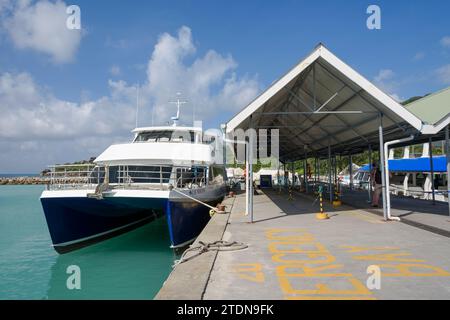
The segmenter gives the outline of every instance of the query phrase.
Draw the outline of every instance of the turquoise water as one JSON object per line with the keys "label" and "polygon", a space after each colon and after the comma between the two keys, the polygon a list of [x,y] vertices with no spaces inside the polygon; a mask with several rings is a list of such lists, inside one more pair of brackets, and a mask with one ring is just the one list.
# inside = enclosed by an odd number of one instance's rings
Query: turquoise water
{"label": "turquoise water", "polygon": [[[44,215],[38,198],[45,187],[32,185],[20,186],[0,186],[0,299],[152,299],[158,291],[169,274],[175,257],[173,252],[169,247],[169,237],[166,221],[162,218],[125,234],[67,254],[59,255],[53,250]],[[65,272],[70,265],[80,266],[81,276],[81,290],[68,290],[66,284],[69,275]]]}

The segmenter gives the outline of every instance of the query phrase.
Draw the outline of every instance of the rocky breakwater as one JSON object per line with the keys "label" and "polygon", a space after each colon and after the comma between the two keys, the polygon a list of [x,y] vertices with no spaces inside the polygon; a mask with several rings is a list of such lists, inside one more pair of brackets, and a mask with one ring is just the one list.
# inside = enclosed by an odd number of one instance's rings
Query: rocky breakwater
{"label": "rocky breakwater", "polygon": [[0,177],[0,185],[31,185],[48,184],[50,180],[50,178],[45,176],[29,177],[25,177],[21,176],[22,177]]}

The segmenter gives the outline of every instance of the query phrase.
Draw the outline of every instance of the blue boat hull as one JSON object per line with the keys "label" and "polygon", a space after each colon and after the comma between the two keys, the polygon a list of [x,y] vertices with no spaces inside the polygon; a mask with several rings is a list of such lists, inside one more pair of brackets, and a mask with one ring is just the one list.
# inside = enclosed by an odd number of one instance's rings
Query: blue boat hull
{"label": "blue boat hull", "polygon": [[[180,247],[194,240],[199,235],[210,219],[209,208],[203,205],[193,201],[168,201],[166,207],[166,212],[172,246],[173,247]],[[222,198],[207,202],[209,205],[214,206],[222,200]]]}
{"label": "blue boat hull", "polygon": [[[48,227],[55,250],[59,253],[63,253],[75,250],[123,233],[145,224],[161,216],[166,213],[172,247],[178,247],[196,238],[208,222],[210,218],[208,208],[193,201],[170,201],[164,198],[107,197],[100,200],[84,197],[50,197],[41,199]],[[208,203],[214,205],[221,201],[221,197]]]}
{"label": "blue boat hull", "polygon": [[66,197],[64,198],[41,198],[41,202],[43,207],[49,231],[55,250],[60,253],[71,251],[103,240],[112,237],[148,223],[164,213],[162,209],[166,205],[167,199],[145,198],[109,198],[100,200],[83,197]]}

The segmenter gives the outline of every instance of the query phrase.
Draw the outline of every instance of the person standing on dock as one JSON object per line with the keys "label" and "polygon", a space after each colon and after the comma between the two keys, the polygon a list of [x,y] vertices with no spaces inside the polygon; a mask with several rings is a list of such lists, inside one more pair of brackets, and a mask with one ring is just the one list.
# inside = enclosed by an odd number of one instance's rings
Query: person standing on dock
{"label": "person standing on dock", "polygon": [[370,183],[372,183],[373,187],[372,203],[372,207],[378,207],[379,205],[380,196],[382,191],[382,180],[380,168],[376,162],[372,162],[372,168],[370,176]]}

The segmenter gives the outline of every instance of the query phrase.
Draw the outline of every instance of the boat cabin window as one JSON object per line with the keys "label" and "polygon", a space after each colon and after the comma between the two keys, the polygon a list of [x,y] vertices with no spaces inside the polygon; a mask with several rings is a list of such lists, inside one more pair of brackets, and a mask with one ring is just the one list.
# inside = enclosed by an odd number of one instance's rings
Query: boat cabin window
{"label": "boat cabin window", "polygon": [[222,184],[226,178],[225,168],[218,166],[211,166],[210,169],[209,180],[213,183]]}
{"label": "boat cabin window", "polygon": [[195,143],[195,131],[187,131],[165,130],[157,130],[155,131],[140,132],[135,139],[134,142],[186,142]]}
{"label": "boat cabin window", "polygon": [[103,182],[105,175],[105,168],[96,166],[91,172],[89,178],[90,183],[97,184]]}
{"label": "boat cabin window", "polygon": [[[165,183],[163,184],[169,183],[172,170],[172,166],[109,166],[109,183]],[[104,181],[105,173],[105,167],[95,167],[90,176],[90,183],[100,183]]]}
{"label": "boat cabin window", "polygon": [[[117,181],[120,183],[169,183],[172,167],[170,166],[121,166],[117,167],[113,167],[117,169]],[[111,168],[110,170],[110,176],[111,174]]]}
{"label": "boat cabin window", "polygon": [[207,168],[201,167],[193,167],[191,168],[177,168],[176,174],[177,180],[177,187],[185,187],[189,184],[193,183],[198,185],[202,185],[206,183],[205,179],[206,169]]}

